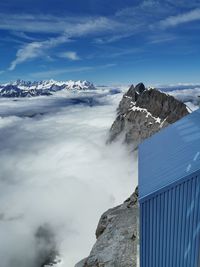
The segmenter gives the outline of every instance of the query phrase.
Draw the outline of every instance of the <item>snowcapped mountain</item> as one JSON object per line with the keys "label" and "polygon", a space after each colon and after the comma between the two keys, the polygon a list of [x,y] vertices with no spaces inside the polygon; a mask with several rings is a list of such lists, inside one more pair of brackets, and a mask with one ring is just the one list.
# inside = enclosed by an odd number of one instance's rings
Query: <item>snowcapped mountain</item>
{"label": "snowcapped mountain", "polygon": [[71,81],[73,80],[65,81],[57,81],[53,80],[41,81],[35,81],[33,82],[29,81],[17,80],[17,81],[0,85],[0,97],[31,97],[35,96],[46,95],[46,96],[51,95],[55,92],[62,90],[82,90],[95,89],[94,85],[88,81]]}

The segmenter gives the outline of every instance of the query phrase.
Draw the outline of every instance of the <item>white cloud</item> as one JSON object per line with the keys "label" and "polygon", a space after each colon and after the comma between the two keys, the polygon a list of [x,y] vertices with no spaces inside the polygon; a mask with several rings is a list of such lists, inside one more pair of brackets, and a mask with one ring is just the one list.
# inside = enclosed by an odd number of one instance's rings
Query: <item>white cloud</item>
{"label": "white cloud", "polygon": [[15,69],[17,65],[32,59],[40,57],[44,55],[45,51],[51,48],[55,47],[60,44],[65,43],[70,41],[68,37],[69,36],[63,35],[57,37],[48,39],[49,40],[38,42],[40,41],[34,42],[32,42],[24,45],[17,51],[16,55],[16,59],[11,62],[9,69],[11,71]]}
{"label": "white cloud", "polygon": [[176,15],[175,16],[171,16],[163,20],[159,23],[162,28],[166,28],[178,26],[178,25],[194,21],[199,20],[200,20],[200,9],[198,8],[196,9],[195,9],[185,13]]}
{"label": "white cloud", "polygon": [[27,45],[25,45],[17,51],[16,58],[15,60],[11,62],[9,69],[10,71],[15,69],[17,65],[30,59],[32,59],[40,56],[42,53],[41,46],[42,48],[42,43],[36,42],[34,42]]}
{"label": "white cloud", "polygon": [[[21,114],[21,117],[12,116],[0,118],[0,136],[1,140],[0,167],[1,171],[0,178],[0,234],[1,238],[0,249],[1,264],[5,267],[13,267],[13,261],[19,267],[34,267],[34,262],[38,256],[38,247],[35,243],[35,233],[38,227],[48,222],[54,232],[57,245],[64,259],[65,266],[71,267],[82,258],[87,256],[95,240],[95,229],[102,212],[124,200],[133,190],[137,182],[134,178],[135,167],[133,159],[128,153],[125,147],[119,143],[108,146],[104,145],[107,132],[114,118],[116,107],[122,94],[101,98],[100,91],[94,91],[94,99],[100,101],[100,105],[90,107],[84,104],[69,106],[69,93],[63,97],[44,97],[32,99],[23,99],[18,101],[6,100],[0,100],[0,114]],[[35,113],[42,114],[34,118],[24,117]],[[72,97],[86,97],[80,93]]]}
{"label": "white cloud", "polygon": [[73,61],[81,60],[80,59],[80,58],[77,53],[77,52],[72,51],[69,51],[65,52],[61,53],[60,52],[59,57],[69,59]]}

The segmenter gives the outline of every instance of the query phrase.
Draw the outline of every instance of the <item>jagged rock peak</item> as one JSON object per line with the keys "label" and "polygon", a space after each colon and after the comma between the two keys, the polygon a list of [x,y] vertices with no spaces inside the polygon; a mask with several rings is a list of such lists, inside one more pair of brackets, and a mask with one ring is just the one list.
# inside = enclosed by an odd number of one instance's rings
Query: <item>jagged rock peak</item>
{"label": "jagged rock peak", "polygon": [[132,97],[133,98],[137,95],[139,95],[144,92],[146,88],[145,87],[143,83],[140,83],[138,84],[134,87],[133,83],[125,95],[128,96]]}
{"label": "jagged rock peak", "polygon": [[124,95],[117,109],[117,117],[111,127],[109,134],[108,143],[113,141],[120,136],[125,135],[124,140],[126,143],[133,144],[135,149],[139,143],[146,138],[150,137],[153,134],[169,124],[173,123],[189,113],[185,104],[176,99],[172,96],[166,94],[156,89],[151,88],[147,89],[142,82],[135,86],[135,88],[132,84],[128,91]]}

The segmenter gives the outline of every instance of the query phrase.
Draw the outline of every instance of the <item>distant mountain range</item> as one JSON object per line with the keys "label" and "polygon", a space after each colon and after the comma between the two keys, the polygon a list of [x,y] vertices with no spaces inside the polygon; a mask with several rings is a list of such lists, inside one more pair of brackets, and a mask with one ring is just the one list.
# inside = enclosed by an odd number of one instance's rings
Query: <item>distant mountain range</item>
{"label": "distant mountain range", "polygon": [[33,82],[29,81],[17,80],[17,81],[0,85],[0,97],[27,97],[42,96],[46,96],[51,95],[56,92],[58,91],[65,90],[71,90],[75,89],[78,90],[82,90],[95,89],[94,85],[88,81],[71,81],[73,80],[65,81],[57,81],[53,80],[41,81],[35,81]]}

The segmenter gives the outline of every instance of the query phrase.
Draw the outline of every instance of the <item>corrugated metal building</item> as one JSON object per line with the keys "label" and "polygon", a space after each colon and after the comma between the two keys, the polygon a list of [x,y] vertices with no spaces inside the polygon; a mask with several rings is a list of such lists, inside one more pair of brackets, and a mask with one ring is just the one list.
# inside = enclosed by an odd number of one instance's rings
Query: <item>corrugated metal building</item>
{"label": "corrugated metal building", "polygon": [[162,130],[142,143],[139,148],[139,191],[140,213],[140,267],[200,267],[200,169],[200,110],[197,110],[179,121]]}

